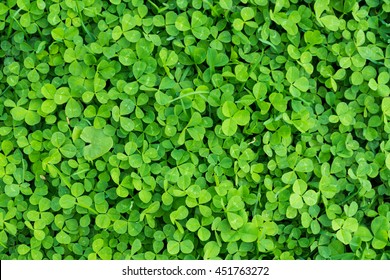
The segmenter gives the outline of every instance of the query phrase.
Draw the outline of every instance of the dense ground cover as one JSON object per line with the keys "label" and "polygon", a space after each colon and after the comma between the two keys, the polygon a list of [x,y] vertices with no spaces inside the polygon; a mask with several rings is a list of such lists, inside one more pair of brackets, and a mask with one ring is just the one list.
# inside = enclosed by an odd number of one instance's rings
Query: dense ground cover
{"label": "dense ground cover", "polygon": [[177,0],[64,0],[3,0],[0,6],[0,259],[389,259],[390,213],[390,94],[389,83],[390,53],[389,0],[304,0]]}

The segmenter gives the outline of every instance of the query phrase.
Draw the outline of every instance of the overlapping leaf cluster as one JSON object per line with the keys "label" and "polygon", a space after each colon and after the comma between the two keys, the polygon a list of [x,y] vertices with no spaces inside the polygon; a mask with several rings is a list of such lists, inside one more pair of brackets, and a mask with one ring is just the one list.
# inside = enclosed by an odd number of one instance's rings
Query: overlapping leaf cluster
{"label": "overlapping leaf cluster", "polygon": [[390,53],[389,0],[215,0],[146,0],[5,0],[0,3],[0,256],[4,259],[353,259],[389,259],[390,217],[390,92],[389,85]]}

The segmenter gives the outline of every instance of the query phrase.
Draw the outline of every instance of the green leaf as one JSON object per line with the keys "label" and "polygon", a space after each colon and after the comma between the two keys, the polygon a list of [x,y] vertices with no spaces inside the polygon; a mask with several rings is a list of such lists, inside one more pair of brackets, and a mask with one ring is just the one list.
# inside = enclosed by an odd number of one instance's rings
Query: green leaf
{"label": "green leaf", "polygon": [[[227,55],[223,53],[218,53],[217,50],[210,48],[209,48],[207,52],[207,63],[211,68],[224,66],[225,65],[229,62],[229,59]],[[198,59],[201,64],[202,59]]]}
{"label": "green leaf", "polygon": [[309,82],[307,78],[305,77],[301,77],[299,78],[294,82],[294,86],[297,87],[300,91],[305,92],[309,89]]}
{"label": "green leaf", "polygon": [[169,254],[174,255],[178,254],[180,251],[180,243],[178,241],[174,240],[170,240],[167,245],[167,249]]}
{"label": "green leaf", "polygon": [[0,15],[3,15],[7,13],[9,9],[5,4],[1,3],[0,4]]}
{"label": "green leaf", "polygon": [[220,0],[219,3],[222,9],[230,10],[232,8],[233,2],[232,0]]}
{"label": "green leaf", "polygon": [[283,95],[280,93],[272,93],[269,97],[269,99],[274,108],[280,112],[285,112],[287,108],[287,103],[288,103],[286,99],[284,99]]}
{"label": "green leaf", "polygon": [[121,37],[123,33],[121,27],[119,26],[115,26],[112,33],[112,37],[114,41],[116,41]]}
{"label": "green leaf", "polygon": [[73,196],[66,194],[60,197],[59,204],[62,208],[67,209],[73,208],[75,206],[76,202],[76,198]]}
{"label": "green leaf", "polygon": [[360,237],[362,241],[367,242],[371,241],[373,237],[373,236],[368,228],[363,226],[359,226],[357,230],[354,235],[355,236]]}
{"label": "green leaf", "polygon": [[321,16],[320,20],[325,27],[332,31],[336,31],[339,29],[340,23],[339,19],[336,16],[332,15],[327,15],[322,17]]}
{"label": "green leaf", "polygon": [[299,194],[293,193],[290,196],[290,204],[293,208],[297,209],[301,209],[304,205],[302,198]]}
{"label": "green leaf", "polygon": [[290,171],[288,172],[283,174],[281,180],[282,178],[282,182],[286,184],[292,184],[296,181],[297,177],[294,171]]}
{"label": "green leaf", "polygon": [[239,229],[240,237],[243,242],[247,242],[249,243],[254,242],[257,240],[259,232],[259,229],[252,223],[246,223],[244,226]]}
{"label": "green leaf", "polygon": [[111,223],[111,219],[110,219],[109,215],[105,214],[98,214],[96,218],[96,225],[101,228],[104,229],[105,229],[109,227]]}
{"label": "green leaf", "polygon": [[175,22],[175,27],[180,31],[187,31],[191,29],[191,26],[189,21],[188,20],[187,16],[184,14],[182,14],[178,16]]}
{"label": "green leaf", "polygon": [[314,5],[314,10],[317,18],[319,18],[322,14],[325,11],[329,9],[330,0],[325,0],[321,1],[316,1]]}
{"label": "green leaf", "polygon": [[29,72],[28,71],[27,77],[30,82],[34,83],[39,81],[40,77],[40,76],[37,70],[35,69],[34,69]]}
{"label": "green leaf", "polygon": [[341,241],[343,244],[348,245],[352,240],[352,236],[350,232],[351,231],[343,230],[345,229],[340,229],[336,234],[337,239]]}
{"label": "green leaf", "polygon": [[377,216],[371,223],[371,229],[374,235],[374,236],[382,231],[387,231],[389,228],[389,223],[386,218],[382,216]]}
{"label": "green leaf", "polygon": [[236,133],[237,129],[237,125],[236,121],[232,118],[230,118],[225,120],[224,120],[222,124],[222,132],[227,136],[232,136]]}
{"label": "green leaf", "polygon": [[298,180],[294,181],[293,186],[293,192],[299,194],[299,195],[303,195],[307,189],[307,185],[306,182],[301,179],[296,179]]}
{"label": "green leaf", "polygon": [[24,120],[26,116],[27,112],[27,110],[25,108],[21,107],[16,107],[11,109],[11,113],[14,120],[19,121]]}
{"label": "green leaf", "polygon": [[373,240],[372,241],[372,246],[374,249],[378,249],[380,250],[386,247],[388,243],[388,238],[385,234],[384,232],[380,235],[375,236]]}
{"label": "green leaf", "polygon": [[302,212],[301,218],[301,222],[303,227],[305,228],[309,228],[312,222],[312,218],[309,213],[305,212],[303,214]]}
{"label": "green leaf", "polygon": [[[321,44],[323,41],[323,37],[321,36],[321,32],[318,30],[310,30],[306,32],[305,32],[304,36],[304,40],[305,40],[307,44],[315,45],[317,44]],[[315,5],[317,5],[317,3],[323,3],[327,1],[316,1]],[[327,8],[326,6],[325,8]]]}
{"label": "green leaf", "polygon": [[210,32],[208,28],[203,26],[199,26],[199,27],[192,28],[192,32],[194,36],[200,40],[205,40],[209,37],[210,33]]}
{"label": "green leaf", "polygon": [[54,132],[51,137],[51,142],[54,146],[58,148],[62,146],[65,143],[66,139],[65,135],[61,132]]}
{"label": "green leaf", "polygon": [[17,250],[20,255],[25,255],[29,253],[30,251],[30,247],[26,246],[28,245],[22,244],[18,246]]}
{"label": "green leaf", "polygon": [[41,119],[40,115],[36,112],[32,111],[27,111],[26,113],[25,120],[26,124],[27,124],[31,126],[37,125],[41,120]]}
{"label": "green leaf", "polygon": [[96,159],[102,156],[106,153],[111,149],[113,145],[113,141],[111,137],[107,136],[102,129],[97,129],[93,127],[85,127],[82,131],[80,138],[86,142],[91,144],[85,146],[83,150],[85,159],[91,161]]}
{"label": "green leaf", "polygon": [[358,221],[354,218],[348,218],[344,221],[343,228],[352,232],[353,232],[357,231],[358,227]]}
{"label": "green leaf", "polygon": [[228,212],[227,215],[228,220],[230,225],[232,228],[232,229],[236,230],[240,228],[244,225],[245,222],[242,216],[239,214],[231,212]]}
{"label": "green leaf", "polygon": [[236,104],[230,101],[228,101],[224,103],[222,107],[222,112],[224,115],[224,116],[229,118],[234,116],[234,115],[238,110]]}
{"label": "green leaf", "polygon": [[66,233],[62,230],[56,235],[56,240],[61,244],[70,244],[71,241],[71,237]]}
{"label": "green leaf", "polygon": [[201,226],[198,220],[194,218],[191,218],[187,221],[186,226],[191,232],[193,232],[197,231],[200,227]]}
{"label": "green leaf", "polygon": [[49,114],[55,111],[57,107],[56,102],[55,104],[54,100],[47,100],[43,101],[43,102],[41,106],[41,110],[46,114]]}
{"label": "green leaf", "polygon": [[248,21],[254,18],[255,14],[254,9],[253,11],[252,7],[244,7],[241,11],[241,16],[244,21]]}
{"label": "green leaf", "polygon": [[279,229],[276,223],[274,222],[264,222],[263,226],[262,227],[265,234],[271,236],[275,236],[279,231]]}
{"label": "green leaf", "polygon": [[374,61],[376,61],[384,59],[384,54],[382,49],[376,46],[372,45],[368,46],[359,47],[357,48],[359,53],[364,59],[368,59]]}
{"label": "green leaf", "polygon": [[241,198],[241,197],[236,195],[230,198],[226,209],[229,211],[238,211],[244,208],[245,205]]}
{"label": "green leaf", "polygon": [[77,149],[74,145],[70,144],[66,144],[62,146],[61,145],[60,150],[62,155],[63,155],[67,158],[73,158],[77,153]]}
{"label": "green leaf", "polygon": [[208,241],[203,248],[203,253],[204,251],[203,258],[206,260],[214,259],[218,256],[220,251],[220,246],[216,243],[218,242],[212,241]]}
{"label": "green leaf", "polygon": [[190,240],[185,240],[180,243],[180,248],[181,252],[183,252],[185,254],[190,254],[194,249],[194,245],[192,241]]}
{"label": "green leaf", "polygon": [[233,28],[237,31],[241,31],[243,29],[244,25],[244,21],[242,19],[236,18],[235,20],[234,18],[233,24]]}
{"label": "green leaf", "polygon": [[250,120],[250,115],[249,111],[245,110],[239,110],[234,114],[233,119],[238,125],[245,126],[245,125],[249,124]]}
{"label": "green leaf", "polygon": [[70,88],[62,87],[58,89],[54,95],[54,100],[56,104],[61,105],[67,102],[71,96],[69,89]]}
{"label": "green leaf", "polygon": [[210,239],[211,235],[211,233],[207,228],[201,227],[198,231],[198,236],[201,241],[208,241]]}
{"label": "green leaf", "polygon": [[246,82],[249,77],[249,73],[247,72],[248,70],[247,66],[243,65],[244,64],[240,64],[235,67],[235,75],[236,79],[240,82]]}
{"label": "green leaf", "polygon": [[385,116],[390,116],[390,97],[386,97],[382,99],[381,107],[382,107],[383,114],[387,115]]}
{"label": "green leaf", "polygon": [[301,159],[297,164],[294,169],[297,172],[312,172],[314,169],[313,161],[311,159],[305,158],[303,159]]}
{"label": "green leaf", "polygon": [[125,31],[129,30],[135,27],[136,24],[135,23],[134,17],[133,17],[129,14],[124,14],[122,18],[122,29]]}
{"label": "green leaf", "polygon": [[20,188],[19,185],[15,184],[9,184],[11,185],[6,185],[4,189],[4,192],[7,196],[12,198],[17,196],[17,194],[18,196],[20,192]]}
{"label": "green leaf", "polygon": [[319,197],[318,193],[313,190],[309,190],[303,194],[303,199],[306,205],[311,206],[313,206],[317,204],[318,198]]}

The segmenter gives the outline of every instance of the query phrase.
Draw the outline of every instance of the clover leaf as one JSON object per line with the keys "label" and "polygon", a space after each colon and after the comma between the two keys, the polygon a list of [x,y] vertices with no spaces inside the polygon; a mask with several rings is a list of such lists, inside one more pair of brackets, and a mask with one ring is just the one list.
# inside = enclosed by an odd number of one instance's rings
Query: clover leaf
{"label": "clover leaf", "polygon": [[97,129],[93,127],[85,127],[80,134],[80,138],[88,144],[83,150],[85,159],[89,161],[95,160],[100,157],[106,153],[111,149],[113,145],[113,141],[111,137],[106,135],[102,129]]}

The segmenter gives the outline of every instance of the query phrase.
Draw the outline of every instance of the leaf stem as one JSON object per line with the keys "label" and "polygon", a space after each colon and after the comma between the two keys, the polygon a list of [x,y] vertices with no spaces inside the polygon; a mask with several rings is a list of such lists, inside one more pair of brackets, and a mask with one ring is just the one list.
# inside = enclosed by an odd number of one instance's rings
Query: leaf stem
{"label": "leaf stem", "polygon": [[[250,76],[255,69],[260,63],[261,62],[264,55],[264,53],[265,49],[263,49],[261,54],[260,55],[259,59],[253,64],[252,65],[248,72],[248,77],[250,77]],[[239,92],[242,92],[243,88],[244,89],[246,82],[245,82],[241,84]]]}
{"label": "leaf stem", "polygon": [[158,6],[153,2],[150,0],[148,0],[148,4],[149,2],[159,13],[160,11],[160,10]]}
{"label": "leaf stem", "polygon": [[12,87],[9,85],[4,89],[6,90],[2,91],[2,94],[4,94]]}
{"label": "leaf stem", "polygon": [[71,184],[67,179],[57,167],[50,163],[49,163],[52,167],[52,168],[56,170],[57,174],[58,174],[65,185],[70,189],[71,189]]}
{"label": "leaf stem", "polygon": [[81,22],[81,24],[84,30],[88,35],[89,36],[94,40],[96,40],[96,38],[86,27],[84,23],[84,21],[78,4],[78,1],[77,0],[75,1],[76,5],[77,12],[80,18]]}
{"label": "leaf stem", "polygon": [[84,205],[77,202],[75,204],[90,211],[91,212],[96,215],[98,215],[98,212],[95,210],[89,207]]}
{"label": "leaf stem", "polygon": [[287,189],[291,187],[290,183],[289,185],[287,185],[281,189],[276,192],[275,195],[278,196],[279,194],[280,193]]}
{"label": "leaf stem", "polygon": [[7,32],[7,39],[9,38],[11,34],[13,21],[16,21],[15,16],[21,11],[20,7],[11,17],[11,18]]}
{"label": "leaf stem", "polygon": [[218,13],[214,6],[207,0],[203,0],[203,2],[207,4],[208,6],[209,4],[209,8],[213,11],[211,12],[214,12],[214,15],[217,16],[218,14]]}
{"label": "leaf stem", "polygon": [[[26,36],[27,36],[27,33],[23,27],[23,25],[22,27],[18,20],[14,17],[16,15],[13,15],[12,18],[17,24]],[[19,8],[18,12],[20,10]],[[17,14],[16,12],[15,14]]]}
{"label": "leaf stem", "polygon": [[170,7],[165,3],[162,4],[166,7],[162,8],[159,8],[155,3],[150,0],[148,0],[148,4],[149,3],[156,9],[159,14],[168,9]]}
{"label": "leaf stem", "polygon": [[261,194],[260,196],[260,186],[259,184],[258,190],[256,202],[252,213],[252,217],[254,217],[256,214],[258,204],[259,204]]}

